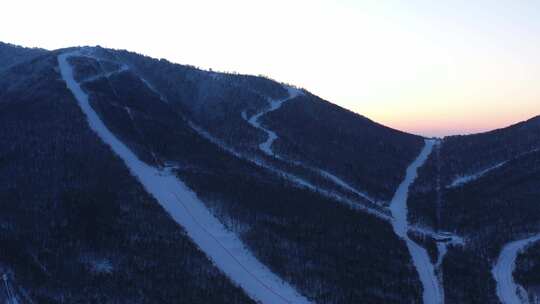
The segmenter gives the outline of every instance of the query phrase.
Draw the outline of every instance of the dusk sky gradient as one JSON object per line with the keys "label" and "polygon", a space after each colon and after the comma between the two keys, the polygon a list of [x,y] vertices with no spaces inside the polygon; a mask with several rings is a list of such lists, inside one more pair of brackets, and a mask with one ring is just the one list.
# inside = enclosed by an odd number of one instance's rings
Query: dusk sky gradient
{"label": "dusk sky gradient", "polygon": [[178,1],[19,1],[1,3],[0,41],[52,49],[76,45],[97,45],[130,50],[180,63],[218,70],[263,75],[302,87],[330,101],[391,127],[423,135],[442,135],[477,132],[505,126],[540,114],[540,1],[457,0],[449,1],[416,0],[330,1],[307,0],[289,1],[280,0]]}

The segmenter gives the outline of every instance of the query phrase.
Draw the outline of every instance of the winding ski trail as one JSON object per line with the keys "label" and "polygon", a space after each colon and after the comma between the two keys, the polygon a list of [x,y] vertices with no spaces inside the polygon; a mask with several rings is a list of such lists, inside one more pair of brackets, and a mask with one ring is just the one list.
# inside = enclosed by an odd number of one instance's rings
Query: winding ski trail
{"label": "winding ski trail", "polygon": [[[201,136],[234,156],[245,160],[269,171],[291,182],[296,185],[318,193],[345,205],[353,210],[363,212],[374,216],[390,223],[393,221],[392,217],[389,213],[387,208],[378,209],[366,206],[332,191],[327,190],[316,185],[303,178],[282,170],[275,168],[263,160],[252,156],[248,156],[241,153],[236,150],[191,121],[188,121],[190,127],[194,130]],[[424,236],[430,237],[436,240],[449,239],[449,243],[454,244],[464,244],[464,240],[460,237],[456,235],[440,233],[429,229],[417,226],[411,226],[409,230]],[[323,170],[309,167],[297,162],[291,161],[287,161],[294,164],[302,166],[317,172],[322,176],[330,180],[348,190],[366,198],[369,201],[376,202],[366,194],[358,191],[337,177]],[[266,154],[282,160],[282,158],[271,151],[265,151],[260,146],[271,148],[272,143],[278,138],[277,135],[269,140],[267,138],[264,145],[259,145],[259,148]],[[257,120],[270,110],[266,110],[261,113],[256,114],[256,128],[260,128],[268,134],[275,134],[275,132],[264,129]],[[291,97],[280,100],[278,107],[274,106],[272,110],[277,110],[283,103],[291,98]],[[248,121],[255,121],[247,118],[244,111],[241,116]],[[157,94],[161,96],[149,83],[149,87]]]}
{"label": "winding ski trail", "polygon": [[[254,115],[247,120],[249,124],[267,134],[267,139],[263,143],[259,144],[259,149],[268,155],[280,159],[278,155],[273,152],[272,148],[271,148],[274,142],[278,137],[276,133],[262,126],[258,119],[270,112],[272,112],[278,109],[287,101],[297,97],[303,93],[298,89],[290,87],[287,87],[288,95],[286,98],[274,100],[272,99],[269,100],[270,107]],[[243,117],[247,116],[244,113]]]}
{"label": "winding ski trail", "polygon": [[540,240],[540,234],[538,234],[528,238],[511,242],[505,245],[501,251],[497,261],[492,270],[492,274],[496,282],[496,292],[498,297],[503,304],[522,304],[529,303],[524,288],[516,283],[514,280],[513,273],[515,269],[516,260],[519,253],[523,252],[529,245]]}
{"label": "winding ski trail", "polygon": [[440,304],[444,303],[444,297],[443,290],[435,271],[435,266],[431,261],[427,250],[419,245],[408,236],[409,226],[407,215],[407,201],[409,188],[417,177],[417,170],[424,164],[431,152],[436,141],[432,140],[426,140],[423,148],[418,156],[407,169],[405,178],[399,186],[395,193],[390,205],[392,217],[392,224],[395,234],[406,242],[409,251],[414,265],[419,275],[423,288],[423,303],[428,304]]}
{"label": "winding ski trail", "polygon": [[58,61],[61,75],[85,116],[90,127],[111,149],[126,165],[132,175],[138,179],[148,193],[153,196],[178,224],[182,226],[193,241],[228,278],[244,290],[249,297],[260,303],[311,303],[308,299],[302,296],[291,286],[282,280],[256,259],[235,234],[227,230],[221,222],[215,217],[211,213],[192,191],[172,173],[167,170],[158,169],[143,162],[122,142],[111,132],[90,105],[88,96],[74,78],[73,70],[67,58],[74,56],[85,56],[80,51],[59,54]]}
{"label": "winding ski trail", "polygon": [[269,100],[270,107],[259,112],[248,119],[246,113],[242,111],[242,117],[252,126],[266,133],[267,139],[259,145],[259,149],[267,155],[275,158],[310,170],[322,177],[372,203],[376,203],[376,200],[372,198],[366,193],[356,189],[335,175],[325,170],[312,167],[298,161],[287,160],[275,153],[272,148],[273,143],[278,139],[278,135],[273,131],[263,126],[260,122],[260,118],[268,113],[278,110],[285,102],[295,98],[304,93],[296,88],[287,87],[288,93],[288,97],[276,100]]}

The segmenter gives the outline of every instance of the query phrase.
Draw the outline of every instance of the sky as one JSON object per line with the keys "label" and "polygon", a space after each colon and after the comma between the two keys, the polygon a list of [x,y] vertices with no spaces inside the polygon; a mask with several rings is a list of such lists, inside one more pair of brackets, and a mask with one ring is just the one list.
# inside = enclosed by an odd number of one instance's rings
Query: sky
{"label": "sky", "polygon": [[289,0],[167,1],[163,0],[143,1],[75,1],[38,1],[18,0],[1,3],[0,41],[51,49],[79,45],[93,45],[130,50],[179,63],[195,65],[201,68],[267,76],[280,81],[300,86],[325,99],[390,127],[427,136],[474,133],[506,126],[540,114],[540,1],[532,0],[460,0],[444,1],[422,0]]}

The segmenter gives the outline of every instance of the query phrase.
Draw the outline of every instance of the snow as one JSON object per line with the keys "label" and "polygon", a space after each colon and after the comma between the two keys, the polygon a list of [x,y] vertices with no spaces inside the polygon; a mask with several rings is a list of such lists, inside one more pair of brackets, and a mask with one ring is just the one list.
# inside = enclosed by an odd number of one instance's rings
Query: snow
{"label": "snow", "polygon": [[453,180],[451,184],[446,187],[448,188],[452,188],[459,187],[463,185],[478,179],[480,178],[491,171],[492,171],[501,167],[507,163],[507,161],[503,161],[492,166],[484,169],[478,172],[468,175],[460,176]]}
{"label": "snow", "polygon": [[[260,167],[270,171],[275,174],[290,181],[299,186],[318,193],[329,198],[334,199],[342,203],[355,210],[359,210],[373,215],[386,221],[390,221],[390,217],[381,211],[361,205],[337,194],[320,188],[314,185],[308,181],[295,175],[273,167],[268,164],[263,160],[256,158],[247,156],[242,154],[215,137],[201,127],[189,120],[187,121],[191,128],[201,136],[222,149],[238,158],[243,159]],[[317,169],[310,168],[328,179],[332,180],[339,185],[363,197],[369,201],[375,202],[371,199],[366,195],[356,190],[337,177],[325,171]],[[274,154],[271,150],[271,146],[277,137],[275,133],[262,127],[259,122],[252,117],[251,121],[259,128],[263,129],[268,134],[274,134],[268,137],[273,138],[260,145],[261,150],[265,151],[265,154],[281,159],[278,155]],[[271,101],[271,105],[270,109],[276,110],[286,101],[298,96],[302,92],[297,89],[288,87],[289,96],[283,100]],[[146,84],[149,89],[159,96],[163,102],[168,102],[164,96],[151,84],[140,76],[138,77]],[[246,112],[241,112],[242,117],[249,122]],[[268,110],[263,113],[268,113]]]}
{"label": "snow", "polygon": [[320,169],[315,170],[322,176],[338,185],[347,190],[352,192],[366,200],[372,203],[377,203],[375,202],[377,201],[370,197],[367,193],[359,191],[338,177],[334,175],[327,171]]}
{"label": "snow", "polygon": [[[388,222],[392,222],[392,217],[386,213],[386,208],[381,210],[369,207],[342,196],[335,192],[329,191],[317,186],[302,178],[274,167],[270,165],[263,160],[242,154],[215,137],[201,127],[190,121],[188,121],[191,128],[201,136],[222,149],[238,158],[243,159],[275,174],[297,185],[336,201],[345,205],[353,210],[366,213]],[[464,245],[465,241],[460,237],[450,233],[436,232],[425,227],[413,226],[408,229],[423,236],[431,237],[438,241],[446,239],[449,244],[460,245]],[[330,174],[324,171],[318,170],[322,174]],[[241,115],[245,118],[245,114]]]}
{"label": "snow", "polygon": [[[234,156],[245,160],[271,172],[287,180],[300,187],[312,191],[343,204],[352,209],[370,214],[386,221],[390,221],[391,220],[390,216],[386,214],[382,211],[377,209],[368,207],[358,203],[331,191],[329,191],[317,186],[306,180],[300,177],[276,168],[270,165],[263,160],[257,158],[244,155],[213,136],[205,130],[192,122],[188,121],[192,129],[196,131],[201,136]],[[423,231],[419,233],[431,235],[433,232]]]}
{"label": "snow", "polygon": [[419,155],[407,169],[405,178],[399,186],[395,193],[390,205],[390,209],[392,216],[392,224],[395,234],[405,241],[423,286],[423,303],[430,304],[440,304],[444,303],[444,299],[442,287],[435,272],[435,267],[431,261],[426,249],[422,247],[408,237],[409,225],[407,215],[407,201],[409,188],[417,177],[417,170],[424,164],[432,150],[435,143],[435,140],[426,140],[424,147]]}
{"label": "snow", "polygon": [[159,92],[158,92],[156,88],[149,82],[144,78],[140,76],[138,76],[139,78],[147,87],[148,88],[157,95],[158,95],[161,100],[162,101],[167,103],[169,101]]}
{"label": "snow", "polygon": [[441,269],[442,263],[446,254],[447,254],[448,248],[448,243],[442,242],[437,242],[437,246],[438,256],[436,263],[436,269]]}
{"label": "snow", "polygon": [[99,274],[110,274],[113,272],[114,268],[112,264],[109,260],[103,259],[97,259],[89,262],[90,269],[92,273]]}
{"label": "snow", "polygon": [[153,196],[178,224],[182,226],[193,241],[226,276],[239,286],[253,299],[262,303],[311,303],[302,296],[292,287],[282,280],[254,257],[235,234],[227,230],[188,187],[175,176],[166,170],[160,170],[145,163],[138,159],[136,155],[109,130],[90,105],[88,96],[74,79],[72,67],[67,61],[69,57],[81,55],[77,51],[69,53],[63,53],[58,58],[61,74],[68,88],[73,94],[78,104],[86,117],[90,127],[111,149],[125,163],[132,175],[139,180],[147,192]]}
{"label": "snow", "polygon": [[[261,130],[267,134],[267,138],[263,143],[259,144],[259,149],[267,155],[280,160],[284,160],[282,157],[274,153],[272,149],[273,142],[278,139],[278,135],[273,131],[262,126],[259,120],[263,116],[270,112],[278,110],[285,102],[298,96],[303,93],[297,89],[291,87],[287,87],[289,96],[283,99],[275,100],[270,100],[270,107],[254,115],[248,119],[245,111],[240,114],[249,124],[258,129]],[[304,167],[318,174],[324,178],[372,203],[376,203],[376,201],[365,192],[359,191],[335,175],[327,171],[320,169],[308,166],[300,162],[287,160],[287,162]]]}
{"label": "snow", "polygon": [[528,238],[511,242],[505,245],[502,250],[495,265],[492,270],[492,274],[496,282],[496,293],[500,300],[504,304],[518,304],[529,303],[523,288],[514,281],[513,274],[515,267],[516,259],[519,253],[523,252],[528,246],[537,241],[540,240],[540,234],[538,234]]}
{"label": "snow", "polygon": [[19,302],[15,293],[13,289],[9,283],[9,279],[6,273],[5,272],[2,276],[2,279],[4,283],[4,285],[6,296],[7,297],[5,303],[8,304],[18,304]]}
{"label": "snow", "polygon": [[515,156],[508,160],[503,161],[472,174],[467,175],[459,176],[452,181],[446,188],[452,188],[459,187],[463,185],[476,180],[482,177],[488,173],[501,167],[508,163],[509,161],[540,151],[540,148],[536,148],[529,151],[523,152]]}
{"label": "snow", "polygon": [[[267,134],[267,139],[258,146],[265,154],[276,158],[280,157],[272,152],[271,146],[278,137],[276,133],[268,129],[263,127],[259,121],[260,117],[268,113],[276,110],[280,108],[283,103],[296,97],[303,93],[299,90],[291,87],[287,87],[288,92],[288,96],[286,98],[275,100],[269,100],[270,106],[269,108],[258,113],[247,120],[252,126],[260,130],[261,130]],[[245,113],[243,113],[242,117],[245,117]]]}
{"label": "snow", "polygon": [[[113,75],[116,74],[118,74],[128,70],[130,68],[126,65],[124,64],[120,66],[121,67],[117,70],[108,72],[103,74],[99,74],[85,78],[86,79],[82,80],[82,83],[91,82],[101,78],[108,78]],[[84,56],[88,57],[88,55],[86,55]]]}

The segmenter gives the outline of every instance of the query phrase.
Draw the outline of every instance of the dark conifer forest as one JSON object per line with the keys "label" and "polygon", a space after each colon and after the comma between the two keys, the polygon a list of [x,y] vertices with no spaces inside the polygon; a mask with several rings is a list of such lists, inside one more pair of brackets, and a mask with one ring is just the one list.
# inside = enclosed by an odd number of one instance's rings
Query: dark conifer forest
{"label": "dark conifer forest", "polygon": [[[424,303],[427,287],[410,244],[425,250],[444,303],[501,303],[495,266],[508,244],[540,234],[540,117],[486,133],[430,139],[390,128],[320,98],[309,91],[263,77],[208,71],[122,50],[88,47],[55,50],[29,49],[0,42],[0,231],[0,274],[4,274],[4,288],[11,291],[0,297],[5,303],[256,303],[265,301],[253,287],[222,265],[189,225],[179,219],[153,190],[169,187],[143,180],[136,170],[159,172],[156,181],[170,178],[181,182],[201,206],[226,229],[198,223],[211,241],[226,248],[230,232],[242,246],[228,250],[243,272],[253,275],[253,281],[281,297],[295,298],[282,303]],[[534,301],[540,297],[540,242],[532,241],[518,251],[513,274],[521,297]],[[408,169],[432,140],[434,144],[403,197],[398,188],[410,175]],[[110,135],[96,131],[95,122],[65,75],[68,68],[90,107]],[[407,231],[399,236],[393,202],[405,198]],[[136,168],[110,142],[122,143],[143,164]],[[267,285],[269,273],[278,277],[282,291]],[[251,270],[245,251],[266,268]],[[203,213],[185,209],[197,222]],[[294,290],[296,298],[282,290]]]}

